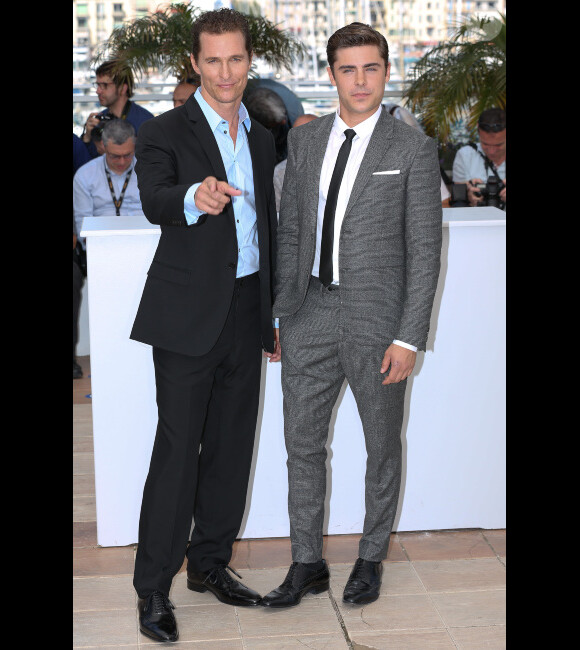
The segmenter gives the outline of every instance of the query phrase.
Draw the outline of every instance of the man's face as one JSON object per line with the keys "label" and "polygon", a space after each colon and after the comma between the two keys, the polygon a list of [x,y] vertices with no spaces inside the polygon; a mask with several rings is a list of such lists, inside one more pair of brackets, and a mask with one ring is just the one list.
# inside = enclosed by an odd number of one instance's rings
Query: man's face
{"label": "man's face", "polygon": [[126,142],[120,145],[109,142],[104,146],[107,164],[111,170],[118,174],[121,174],[127,170],[131,164],[134,156],[135,148],[135,142],[133,138],[129,138]]}
{"label": "man's face", "polygon": [[356,125],[369,117],[377,110],[383,100],[385,85],[389,81],[390,71],[390,63],[386,68],[384,60],[381,56],[377,45],[364,45],[347,48],[339,48],[336,52],[336,59],[332,68],[327,68],[331,83],[337,87],[339,98],[341,118],[350,126]]}
{"label": "man's face", "polygon": [[96,79],[97,86],[97,90],[96,90],[99,102],[103,106],[108,107],[114,104],[119,98],[120,94],[118,89],[113,82],[112,78],[108,75],[98,75]]}
{"label": "man's face", "polygon": [[201,91],[205,100],[219,113],[221,109],[241,101],[242,96],[248,80],[248,74],[251,64],[251,60],[245,47],[245,40],[243,34],[239,31],[220,34],[212,34],[203,32],[200,36],[200,50],[197,62],[191,54],[191,59],[194,70],[201,76]]}
{"label": "man's face", "polygon": [[484,152],[493,163],[501,163],[505,159],[506,153],[506,129],[498,132],[487,132],[478,128],[479,140],[482,148]]}
{"label": "man's face", "polygon": [[173,94],[173,105],[175,109],[175,107],[183,105],[192,94],[196,91],[197,87],[192,84],[188,83],[180,83],[175,87]]}

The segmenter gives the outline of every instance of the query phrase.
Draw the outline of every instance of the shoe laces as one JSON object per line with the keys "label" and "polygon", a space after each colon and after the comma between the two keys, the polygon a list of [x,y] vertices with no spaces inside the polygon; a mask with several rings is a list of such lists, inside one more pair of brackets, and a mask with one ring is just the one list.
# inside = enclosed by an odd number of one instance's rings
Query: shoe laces
{"label": "shoe laces", "polygon": [[152,595],[151,600],[151,605],[152,613],[157,614],[162,614],[169,607],[172,609],[176,609],[168,597],[163,593],[159,591],[155,591]]}
{"label": "shoe laces", "polygon": [[228,565],[218,565],[211,570],[203,581],[202,585],[209,581],[213,584],[220,578],[228,584],[232,584],[236,581],[225,571],[228,570],[234,574],[239,578],[242,579],[242,576],[236,572],[233,568]]}
{"label": "shoe laces", "polygon": [[298,564],[297,562],[293,562],[290,566],[289,570],[281,586],[287,586],[292,584],[295,571]]}
{"label": "shoe laces", "polygon": [[358,580],[362,580],[362,575],[364,565],[364,561],[360,558],[358,558],[355,563],[352,572],[350,579],[352,581]]}

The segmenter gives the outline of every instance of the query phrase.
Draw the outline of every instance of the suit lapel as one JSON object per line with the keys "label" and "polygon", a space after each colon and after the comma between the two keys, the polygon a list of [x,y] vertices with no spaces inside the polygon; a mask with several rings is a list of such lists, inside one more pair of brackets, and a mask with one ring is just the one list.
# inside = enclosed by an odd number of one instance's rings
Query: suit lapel
{"label": "suit lapel", "polygon": [[252,162],[255,204],[257,225],[260,266],[262,277],[265,281],[267,275],[269,278],[269,245],[270,239],[269,232],[270,228],[269,223],[269,209],[266,201],[265,188],[265,176],[261,166],[262,153],[260,143],[257,134],[257,130],[254,123],[250,129],[246,131]]}
{"label": "suit lapel", "polygon": [[205,116],[193,94],[185,104],[193,134],[200,143],[200,150],[205,154],[209,165],[213,171],[213,175],[219,180],[227,181],[227,177],[220,152],[217,143]]}
{"label": "suit lapel", "polygon": [[261,166],[260,146],[256,134],[256,128],[253,127],[246,131],[251,156],[253,173],[254,187],[254,192],[256,204],[256,211],[259,223],[260,221],[260,215],[266,215],[267,211],[265,203],[264,188],[264,177]]}
{"label": "suit lapel", "polygon": [[305,193],[306,199],[304,204],[307,210],[307,220],[312,230],[314,237],[316,237],[316,231],[318,215],[319,189],[321,170],[334,120],[334,113],[320,118],[319,119],[319,128],[309,143],[308,148],[308,166],[309,172],[305,179],[298,179],[305,184]]}
{"label": "suit lapel", "polygon": [[371,179],[373,173],[381,161],[390,145],[392,140],[394,119],[383,107],[379,119],[371,136],[365,153],[353,185],[345,213],[345,218],[354,204],[355,204],[364,188]]}

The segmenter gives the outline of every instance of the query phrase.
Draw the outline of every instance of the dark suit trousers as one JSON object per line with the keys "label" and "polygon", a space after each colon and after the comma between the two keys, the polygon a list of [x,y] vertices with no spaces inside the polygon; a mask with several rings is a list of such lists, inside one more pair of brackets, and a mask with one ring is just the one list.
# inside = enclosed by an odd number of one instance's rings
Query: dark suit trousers
{"label": "dark suit trousers", "polygon": [[[190,570],[208,571],[217,565],[230,563],[233,543],[239,531],[244,511],[253,451],[258,409],[262,357],[261,353],[259,279],[257,274],[237,280],[228,317],[217,343],[207,354],[195,357],[183,355],[158,348],[153,349],[159,419],[149,470],[144,489],[139,526],[139,535],[134,576],[134,587],[141,598],[156,590],[168,594],[173,578],[181,568],[186,553]],[[192,517],[194,525],[190,540]]]}

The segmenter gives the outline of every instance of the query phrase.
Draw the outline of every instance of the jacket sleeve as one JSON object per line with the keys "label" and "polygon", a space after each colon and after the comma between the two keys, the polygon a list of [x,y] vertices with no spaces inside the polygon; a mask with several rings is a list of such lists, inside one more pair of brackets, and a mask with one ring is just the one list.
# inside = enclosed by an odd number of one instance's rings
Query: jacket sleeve
{"label": "jacket sleeve", "polygon": [[298,205],[296,167],[296,146],[294,141],[295,131],[289,130],[287,143],[288,151],[286,169],[281,196],[279,218],[277,232],[277,252],[274,294],[276,299],[274,311],[276,313],[276,302],[280,305],[288,303],[289,297],[287,293],[292,291],[291,281],[295,281],[298,274],[297,268],[298,256]]}
{"label": "jacket sleeve", "polygon": [[162,125],[156,119],[150,119],[143,123],[140,127],[136,145],[136,163],[135,168],[143,211],[149,222],[159,225],[187,226],[184,211],[184,203],[185,195],[190,186],[186,184],[179,184],[178,179],[176,159],[169,140],[164,134]]}
{"label": "jacket sleeve", "polygon": [[414,157],[407,180],[405,214],[405,252],[406,282],[403,309],[399,330],[395,338],[416,346],[420,350],[425,350],[433,303],[438,281],[442,240],[442,213],[439,166],[436,142],[431,138],[427,138]]}

